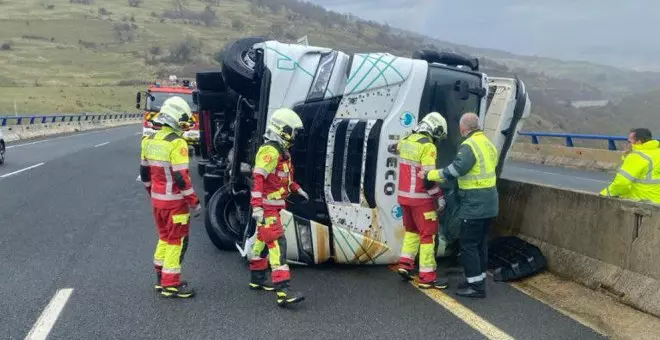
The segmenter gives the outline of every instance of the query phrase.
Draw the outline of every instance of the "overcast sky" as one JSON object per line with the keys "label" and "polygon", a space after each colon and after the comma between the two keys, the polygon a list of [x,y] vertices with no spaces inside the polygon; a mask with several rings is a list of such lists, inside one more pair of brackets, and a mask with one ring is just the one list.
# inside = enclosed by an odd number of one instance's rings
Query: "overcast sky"
{"label": "overcast sky", "polygon": [[648,57],[660,57],[660,35],[656,32],[660,32],[660,0],[498,0],[474,0],[470,1],[450,0],[309,0],[329,9],[340,12],[348,12],[367,19],[388,23],[392,26],[415,31],[443,40],[467,45],[500,49],[520,54],[537,55],[572,59],[581,57],[608,58],[616,55],[620,59],[626,53],[642,54]]}

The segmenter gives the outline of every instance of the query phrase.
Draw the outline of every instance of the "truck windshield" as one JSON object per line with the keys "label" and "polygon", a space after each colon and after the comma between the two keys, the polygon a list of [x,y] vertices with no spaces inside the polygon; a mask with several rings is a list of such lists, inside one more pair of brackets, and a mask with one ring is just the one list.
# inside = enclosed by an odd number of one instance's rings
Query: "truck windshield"
{"label": "truck windshield", "polygon": [[151,92],[152,97],[153,95],[153,100],[147,100],[145,109],[148,111],[159,111],[164,101],[168,98],[175,96],[179,96],[188,102],[193,112],[197,110],[196,105],[193,103],[192,94],[181,93],[161,92]]}
{"label": "truck windshield", "polygon": [[[440,166],[444,166],[450,162],[456,154],[458,146],[461,142],[459,123],[462,114],[468,112],[473,112],[479,115],[481,97],[473,93],[469,93],[467,99],[462,99],[460,92],[456,90],[456,83],[459,81],[464,82],[470,89],[478,89],[482,87],[481,79],[480,75],[448,68],[430,65],[428,77],[420,105],[420,112],[424,114],[434,111],[441,113],[446,119],[448,126],[448,137],[445,141],[438,143],[438,162]],[[420,114],[419,120],[424,117]]]}

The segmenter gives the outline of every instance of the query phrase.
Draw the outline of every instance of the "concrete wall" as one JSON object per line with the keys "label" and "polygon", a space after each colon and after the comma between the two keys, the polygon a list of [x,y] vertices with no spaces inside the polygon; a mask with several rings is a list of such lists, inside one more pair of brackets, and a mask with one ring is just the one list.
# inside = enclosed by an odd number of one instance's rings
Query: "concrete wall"
{"label": "concrete wall", "polygon": [[615,171],[621,163],[622,151],[612,151],[604,149],[596,149],[577,147],[568,147],[559,145],[547,144],[515,143],[510,151],[509,156],[511,160],[521,161],[538,164],[542,164],[567,167],[580,169],[606,171],[606,172]]}
{"label": "concrete wall", "polygon": [[141,123],[142,121],[141,117],[136,118],[108,119],[95,121],[69,122],[61,122],[42,124],[20,125],[10,125],[2,128],[5,140],[8,142],[53,135],[98,129]]}
{"label": "concrete wall", "polygon": [[495,230],[501,234],[516,235],[540,247],[548,259],[549,269],[559,275],[596,289],[607,291],[615,298],[636,308],[660,317],[660,206],[601,197],[595,194],[500,179],[498,184],[501,200],[501,207]]}

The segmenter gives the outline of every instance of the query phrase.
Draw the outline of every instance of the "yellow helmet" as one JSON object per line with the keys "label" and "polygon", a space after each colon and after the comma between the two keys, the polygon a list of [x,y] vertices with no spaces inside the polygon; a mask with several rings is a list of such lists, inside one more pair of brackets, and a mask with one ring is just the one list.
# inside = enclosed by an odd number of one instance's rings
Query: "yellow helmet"
{"label": "yellow helmet", "polygon": [[431,134],[434,138],[443,139],[447,137],[447,123],[444,117],[440,113],[436,112],[430,112],[422,119],[416,129],[416,131],[421,132],[426,132]]}
{"label": "yellow helmet", "polygon": [[180,131],[189,129],[192,121],[192,111],[188,103],[182,98],[178,96],[173,96],[164,101],[157,116],[154,120],[157,123],[169,126],[175,130]]}
{"label": "yellow helmet", "polygon": [[286,145],[290,145],[293,141],[298,133],[303,129],[303,124],[297,113],[288,108],[279,108],[273,112],[268,122],[266,129],[267,135],[275,135]]}

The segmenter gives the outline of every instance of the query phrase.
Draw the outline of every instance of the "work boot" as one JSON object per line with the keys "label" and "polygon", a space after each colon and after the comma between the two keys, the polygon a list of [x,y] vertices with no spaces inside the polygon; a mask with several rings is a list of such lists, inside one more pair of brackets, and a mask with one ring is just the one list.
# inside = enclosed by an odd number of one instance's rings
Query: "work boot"
{"label": "work boot", "polygon": [[288,283],[283,284],[279,284],[276,290],[277,296],[277,304],[281,307],[291,304],[302,302],[305,298],[300,292],[293,291],[289,288]]}
{"label": "work boot", "polygon": [[470,284],[469,283],[467,288],[459,289],[456,293],[456,295],[465,297],[476,298],[484,298],[486,297],[485,286],[484,289],[479,289],[475,287],[475,285]]}
{"label": "work boot", "polygon": [[156,281],[154,285],[154,289],[158,292],[161,292],[163,287],[162,288],[161,279],[161,273],[159,272],[157,273],[156,274]]}
{"label": "work boot", "polygon": [[414,279],[414,275],[411,270],[410,270],[403,268],[398,268],[397,270],[398,274],[402,277],[404,281],[409,281]]}
{"label": "work boot", "polygon": [[447,278],[439,278],[432,282],[421,282],[418,284],[418,288],[423,289],[429,289],[433,288],[438,289],[444,289],[448,288],[449,283]]}
{"label": "work boot", "polygon": [[171,286],[163,287],[161,291],[161,296],[171,298],[190,298],[194,296],[196,292],[192,288],[188,287],[188,282],[183,281],[177,286]]}
{"label": "work boot", "polygon": [[267,284],[266,281],[266,271],[251,271],[251,280],[249,284],[249,288],[252,290],[257,290],[272,291],[276,289],[272,286]]}

